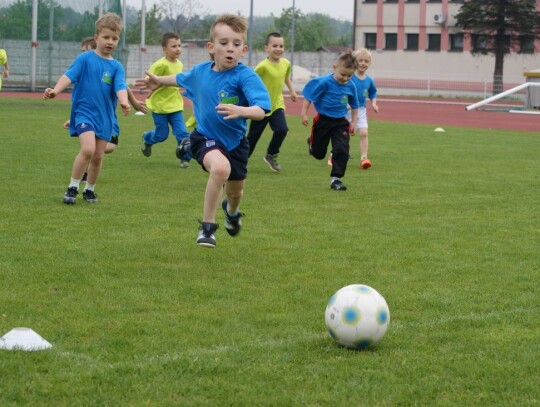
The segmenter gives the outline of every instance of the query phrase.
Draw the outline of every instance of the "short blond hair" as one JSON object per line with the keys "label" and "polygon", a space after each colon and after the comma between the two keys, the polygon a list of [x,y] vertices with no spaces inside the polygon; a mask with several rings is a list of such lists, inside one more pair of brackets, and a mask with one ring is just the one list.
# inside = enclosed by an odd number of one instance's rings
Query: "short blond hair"
{"label": "short blond hair", "polygon": [[367,57],[371,63],[372,57],[371,53],[368,49],[364,48],[359,48],[361,49],[355,50],[353,54],[356,59],[358,59],[358,57],[363,56]]}
{"label": "short blond hair", "polygon": [[217,25],[222,24],[229,26],[234,32],[243,34],[245,39],[245,35],[248,29],[248,22],[244,17],[233,14],[223,14],[218,16],[212,25],[210,31],[210,42],[214,42],[214,30]]}
{"label": "short blond hair", "polygon": [[96,34],[98,34],[104,29],[108,29],[117,33],[120,34],[123,28],[122,20],[117,14],[113,13],[107,13],[102,16],[95,22],[95,26]]}

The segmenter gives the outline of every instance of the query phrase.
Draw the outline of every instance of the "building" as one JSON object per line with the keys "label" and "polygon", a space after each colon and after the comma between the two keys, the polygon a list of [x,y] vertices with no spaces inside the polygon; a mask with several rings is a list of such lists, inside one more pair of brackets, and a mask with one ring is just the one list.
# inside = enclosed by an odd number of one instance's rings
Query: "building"
{"label": "building", "polygon": [[[494,55],[472,55],[471,49],[481,46],[482,39],[472,36],[464,36],[462,31],[455,26],[455,16],[465,0],[355,0],[354,33],[355,48],[364,47],[374,50],[372,73],[378,77],[416,79],[430,77],[436,80],[448,80],[492,82],[494,67]],[[503,82],[508,85],[521,83],[525,81],[523,73],[540,67],[540,41],[524,37],[520,43],[520,47],[505,57],[504,74]],[[537,10],[540,10],[540,0],[537,0]]]}

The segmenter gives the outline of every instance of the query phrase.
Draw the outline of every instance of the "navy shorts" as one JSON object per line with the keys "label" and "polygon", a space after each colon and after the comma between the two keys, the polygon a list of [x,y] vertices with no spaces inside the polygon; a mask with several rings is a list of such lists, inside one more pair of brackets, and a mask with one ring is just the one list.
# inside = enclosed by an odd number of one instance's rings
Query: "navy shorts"
{"label": "navy shorts", "polygon": [[247,167],[249,152],[249,143],[246,138],[243,138],[238,146],[233,150],[229,151],[218,141],[207,138],[195,130],[191,133],[190,139],[191,145],[191,152],[193,156],[205,171],[207,171],[203,164],[203,159],[208,152],[214,150],[219,150],[228,160],[231,167],[231,171],[228,180],[233,181],[239,181],[247,179]]}

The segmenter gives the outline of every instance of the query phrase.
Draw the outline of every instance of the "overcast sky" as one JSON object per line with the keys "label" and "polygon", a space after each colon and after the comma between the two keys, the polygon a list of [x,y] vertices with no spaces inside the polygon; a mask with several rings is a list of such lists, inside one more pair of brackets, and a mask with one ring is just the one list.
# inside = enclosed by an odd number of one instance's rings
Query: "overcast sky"
{"label": "overcast sky", "polygon": [[[292,7],[293,0],[195,0],[204,6],[201,8],[208,14],[217,14],[225,12],[239,13],[249,18],[251,3],[253,1],[253,16],[268,16],[272,13],[277,16],[281,15],[282,9]],[[352,21],[353,16],[354,0],[294,0],[296,8],[305,14],[313,12],[317,12],[329,15],[333,17]],[[127,4],[137,8],[141,8],[142,0],[127,0]],[[160,0],[145,0],[147,9],[154,4],[159,4]]]}

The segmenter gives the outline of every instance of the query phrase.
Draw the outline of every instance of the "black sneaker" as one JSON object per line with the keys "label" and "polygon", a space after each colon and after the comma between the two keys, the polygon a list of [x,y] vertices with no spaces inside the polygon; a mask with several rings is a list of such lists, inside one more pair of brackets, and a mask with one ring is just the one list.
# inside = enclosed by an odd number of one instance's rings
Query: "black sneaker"
{"label": "black sneaker", "polygon": [[191,153],[190,142],[190,138],[186,137],[179,143],[176,150],[176,154],[177,158],[181,160],[184,158],[185,154]]}
{"label": "black sneaker", "polygon": [[142,136],[142,143],[141,150],[142,154],[146,157],[150,157],[152,153],[152,145],[146,144],[144,138],[144,133]]}
{"label": "black sneaker", "polygon": [[78,189],[75,187],[68,187],[64,195],[63,203],[73,205],[76,203],[76,197],[78,194]]}
{"label": "black sneaker", "polygon": [[335,180],[331,182],[331,189],[334,190],[343,191],[347,190],[347,188],[342,182],[340,179],[335,179]]}
{"label": "black sneaker", "polygon": [[200,222],[199,232],[198,233],[197,244],[204,247],[214,248],[216,245],[215,233],[218,227],[218,225],[214,223]]}
{"label": "black sneaker", "polygon": [[266,154],[266,155],[263,159],[269,166],[272,171],[277,172],[281,171],[282,167],[278,164],[277,160],[278,154],[270,155],[272,154]]}
{"label": "black sneaker", "polygon": [[85,201],[89,203],[97,203],[97,196],[93,191],[85,189],[82,194]]}
{"label": "black sneaker", "polygon": [[240,231],[242,225],[241,218],[245,215],[241,212],[237,212],[239,213],[235,216],[230,216],[227,211],[227,206],[228,202],[226,198],[222,202],[222,208],[224,212],[225,216],[225,227],[230,236],[236,236]]}

